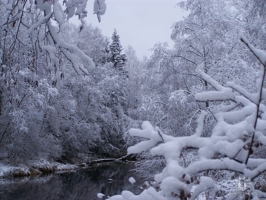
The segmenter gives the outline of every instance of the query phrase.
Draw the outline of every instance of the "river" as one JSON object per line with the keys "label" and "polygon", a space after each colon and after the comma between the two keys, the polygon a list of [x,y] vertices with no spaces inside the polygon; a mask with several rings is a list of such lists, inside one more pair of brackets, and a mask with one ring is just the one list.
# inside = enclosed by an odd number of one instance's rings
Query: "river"
{"label": "river", "polygon": [[[106,165],[94,168],[95,169],[84,169],[73,172],[58,174],[52,174],[47,176],[35,177],[29,178],[31,177],[18,178],[0,179],[0,199],[3,200],[99,200],[96,194],[100,192],[107,195],[121,194],[122,190],[129,190],[136,194],[138,194],[142,191],[136,186],[141,184],[141,179],[136,176],[132,170],[134,166],[132,164],[120,163],[116,163],[114,164]],[[132,185],[128,180],[130,177],[134,177],[138,181],[136,185]]]}

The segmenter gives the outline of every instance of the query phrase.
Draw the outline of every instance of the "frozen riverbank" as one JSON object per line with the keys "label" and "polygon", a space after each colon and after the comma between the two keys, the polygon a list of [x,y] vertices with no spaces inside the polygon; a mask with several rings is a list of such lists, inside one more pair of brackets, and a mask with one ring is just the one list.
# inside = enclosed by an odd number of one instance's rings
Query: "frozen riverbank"
{"label": "frozen riverbank", "polygon": [[16,177],[23,176],[37,176],[45,174],[56,173],[61,173],[73,171],[84,168],[92,168],[96,166],[105,164],[107,163],[120,162],[123,160],[121,159],[116,159],[109,158],[105,159],[98,159],[90,161],[91,162],[72,164],[65,164],[57,162],[50,162],[45,160],[33,161],[27,164],[22,164],[14,166],[6,164],[0,163],[0,177],[7,177],[12,176]]}

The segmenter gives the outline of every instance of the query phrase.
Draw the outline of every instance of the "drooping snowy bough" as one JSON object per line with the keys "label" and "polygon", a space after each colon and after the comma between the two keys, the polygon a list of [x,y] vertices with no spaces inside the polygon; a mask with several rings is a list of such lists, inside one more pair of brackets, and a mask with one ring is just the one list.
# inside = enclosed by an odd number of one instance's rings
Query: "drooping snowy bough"
{"label": "drooping snowy bough", "polygon": [[[216,90],[206,92],[198,93],[195,98],[201,102],[211,101],[226,102],[221,105],[221,111],[214,115],[217,121],[210,137],[201,137],[203,130],[205,117],[208,112],[202,111],[198,119],[198,127],[193,135],[184,137],[174,137],[164,134],[158,127],[154,127],[147,121],[143,122],[142,129],[129,129],[129,135],[147,139],[127,149],[129,154],[134,154],[151,149],[150,152],[153,156],[163,156],[166,161],[166,165],[162,172],[154,176],[155,180],[160,186],[159,190],[152,187],[147,188],[139,195],[135,195],[129,191],[125,191],[120,195],[115,196],[108,198],[112,200],[162,200],[185,199],[196,199],[201,192],[209,190],[209,194],[208,199],[214,199],[217,192],[218,188],[214,180],[210,177],[203,176],[198,177],[200,172],[215,170],[227,170],[236,172],[245,178],[250,184],[244,188],[243,192],[227,194],[227,199],[236,199],[238,195],[245,195],[250,199],[258,199],[266,197],[266,193],[260,191],[258,187],[254,184],[256,177],[260,176],[266,169],[266,159],[254,154],[256,146],[265,150],[266,144],[266,108],[265,104],[266,96],[266,90],[263,86],[265,76],[266,58],[266,52],[260,50],[251,45],[245,37],[241,37],[241,40],[257,58],[260,63],[261,68],[257,80],[257,92],[251,93],[233,82],[229,82],[224,86],[220,84],[205,73],[199,69],[198,72],[202,79],[212,86]],[[182,151],[189,148],[198,149],[198,159],[185,167],[180,165],[180,159]]]}
{"label": "drooping snowy bough", "polygon": [[[25,45],[33,46],[35,51],[32,55],[40,55],[44,52],[48,53],[47,63],[51,68],[55,67],[56,75],[55,80],[59,82],[64,66],[62,63],[62,55],[68,60],[69,60],[75,70],[79,74],[87,74],[95,68],[93,60],[77,47],[66,42],[61,34],[60,30],[66,21],[76,15],[82,23],[81,30],[84,24],[84,19],[87,15],[86,7],[88,0],[64,0],[62,6],[59,0],[24,0],[26,1],[16,0],[12,1],[0,0],[1,9],[0,10],[4,15],[0,17],[0,23],[1,27],[12,25],[17,27],[16,33],[14,33],[18,43]],[[106,7],[105,0],[95,0],[94,5],[94,13],[97,14],[98,18],[105,13]],[[29,43],[22,42],[25,36],[22,32],[27,34],[25,35],[29,37]]]}

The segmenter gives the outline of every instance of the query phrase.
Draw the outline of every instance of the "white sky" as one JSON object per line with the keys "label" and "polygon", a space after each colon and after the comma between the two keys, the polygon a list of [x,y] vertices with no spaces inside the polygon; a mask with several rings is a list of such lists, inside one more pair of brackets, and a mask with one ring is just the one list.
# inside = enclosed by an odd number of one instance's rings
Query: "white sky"
{"label": "white sky", "polygon": [[175,21],[176,22],[182,19],[184,13],[176,4],[181,0],[106,0],[107,8],[105,15],[103,15],[101,23],[98,22],[96,15],[93,15],[93,1],[89,0],[87,5],[88,17],[86,18],[86,22],[101,29],[103,34],[110,38],[115,28],[120,36],[121,43],[124,48],[130,45],[135,49],[138,57],[148,56],[152,55],[150,50],[157,42],[168,42],[169,46],[174,45],[170,38],[171,32],[171,27]]}

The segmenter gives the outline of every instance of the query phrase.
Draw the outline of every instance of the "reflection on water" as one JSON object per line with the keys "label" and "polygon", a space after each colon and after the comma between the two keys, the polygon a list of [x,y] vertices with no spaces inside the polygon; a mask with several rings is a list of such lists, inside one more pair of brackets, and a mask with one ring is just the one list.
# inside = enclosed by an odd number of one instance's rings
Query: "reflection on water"
{"label": "reflection on water", "polygon": [[[3,200],[84,200],[99,200],[96,195],[100,192],[109,195],[120,194],[124,190],[129,190],[136,194],[141,192],[136,186],[132,186],[128,180],[132,175],[137,181],[137,183],[141,184],[141,182],[131,170],[134,165],[121,163],[114,164],[103,166],[93,169],[80,170],[76,172],[52,175],[44,177],[34,178],[14,179],[6,180],[0,180],[0,199]],[[111,183],[108,179],[112,179]]]}

